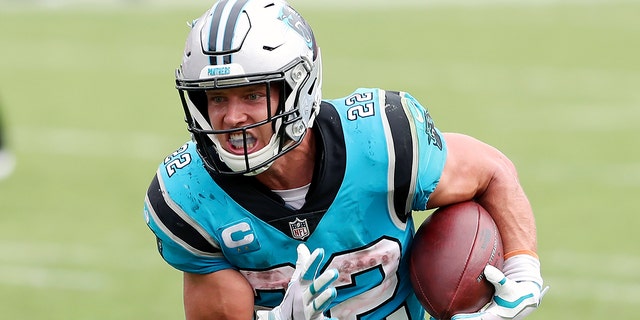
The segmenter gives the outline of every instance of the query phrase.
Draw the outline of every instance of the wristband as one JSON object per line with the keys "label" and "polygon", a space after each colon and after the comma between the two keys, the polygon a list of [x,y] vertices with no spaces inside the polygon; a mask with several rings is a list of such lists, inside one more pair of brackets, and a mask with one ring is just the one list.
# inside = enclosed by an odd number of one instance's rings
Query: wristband
{"label": "wristband", "polygon": [[538,255],[534,251],[530,250],[522,249],[524,250],[516,250],[509,252],[504,255],[504,258],[505,260],[516,255],[523,254],[531,255],[537,259],[539,259]]}
{"label": "wristband", "polygon": [[536,283],[541,289],[543,284],[543,280],[541,276],[540,267],[540,263],[538,259],[528,254],[519,254],[510,257],[504,261],[503,272],[506,277],[517,282],[524,281],[530,281]]}

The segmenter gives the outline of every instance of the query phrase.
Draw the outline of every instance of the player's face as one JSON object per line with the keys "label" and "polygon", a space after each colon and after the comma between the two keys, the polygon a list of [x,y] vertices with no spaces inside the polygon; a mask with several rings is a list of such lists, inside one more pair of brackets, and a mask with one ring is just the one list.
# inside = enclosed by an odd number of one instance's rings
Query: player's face
{"label": "player's face", "polygon": [[[278,105],[279,89],[277,85],[272,85],[270,91],[270,108],[268,104],[267,86],[262,84],[248,86],[207,91],[208,113],[212,127],[216,130],[229,130],[257,123],[268,118],[269,109],[272,117],[275,113]],[[250,154],[261,149],[268,144],[273,134],[271,125],[268,121],[266,124],[247,130],[246,152]],[[231,153],[241,155],[245,153],[242,130],[216,136],[224,149]]]}

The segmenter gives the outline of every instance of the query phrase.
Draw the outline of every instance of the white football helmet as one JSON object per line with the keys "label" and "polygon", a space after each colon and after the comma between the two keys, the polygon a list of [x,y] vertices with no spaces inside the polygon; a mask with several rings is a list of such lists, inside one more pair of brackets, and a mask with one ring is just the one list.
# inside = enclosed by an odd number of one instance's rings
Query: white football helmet
{"label": "white football helmet", "polygon": [[[220,0],[202,16],[191,23],[191,29],[186,42],[182,63],[176,72],[176,86],[179,91],[189,129],[207,168],[215,173],[255,175],[265,171],[279,157],[299,145],[317,115],[321,100],[321,55],[311,28],[301,16],[283,0]],[[212,129],[207,110],[206,90],[244,86],[253,84],[280,85],[280,97],[278,106],[267,106],[269,115],[273,114],[271,108],[276,108],[275,115],[257,123],[228,130]],[[242,133],[246,147],[247,130],[264,124],[270,124],[274,132],[269,144],[255,152],[238,155],[225,151],[216,135],[229,132]]]}

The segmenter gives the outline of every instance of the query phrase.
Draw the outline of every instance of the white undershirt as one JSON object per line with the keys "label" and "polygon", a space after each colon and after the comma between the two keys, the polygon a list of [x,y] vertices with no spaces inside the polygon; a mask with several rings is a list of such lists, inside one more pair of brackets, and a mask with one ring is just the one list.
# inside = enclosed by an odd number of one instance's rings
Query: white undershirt
{"label": "white undershirt", "polygon": [[285,190],[271,190],[278,195],[284,200],[286,205],[296,210],[300,209],[304,204],[306,195],[310,188],[310,184],[297,188]]}

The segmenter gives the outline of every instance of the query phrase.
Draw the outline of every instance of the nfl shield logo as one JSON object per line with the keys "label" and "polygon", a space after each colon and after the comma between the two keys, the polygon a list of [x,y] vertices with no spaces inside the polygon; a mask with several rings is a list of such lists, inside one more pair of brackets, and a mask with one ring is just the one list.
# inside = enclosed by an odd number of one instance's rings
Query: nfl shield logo
{"label": "nfl shield logo", "polygon": [[310,233],[306,219],[301,220],[297,217],[296,220],[292,222],[289,222],[292,237],[295,239],[303,240],[304,238],[308,237]]}

